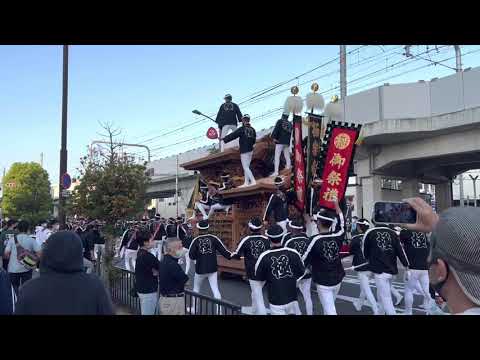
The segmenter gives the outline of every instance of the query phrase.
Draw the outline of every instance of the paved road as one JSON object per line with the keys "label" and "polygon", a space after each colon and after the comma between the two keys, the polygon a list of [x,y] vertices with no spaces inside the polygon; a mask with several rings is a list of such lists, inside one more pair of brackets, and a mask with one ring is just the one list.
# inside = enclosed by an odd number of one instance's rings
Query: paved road
{"label": "paved road", "polygon": [[[336,301],[336,305],[337,313],[341,315],[369,315],[373,314],[371,308],[368,304],[363,306],[361,311],[357,312],[353,305],[353,301],[358,298],[360,291],[359,281],[355,272],[347,270],[347,274],[342,283],[340,291]],[[224,274],[219,280],[219,288],[223,299],[242,306],[242,312],[249,314],[251,305],[250,288],[248,282],[235,275]],[[404,296],[403,271],[399,264],[399,275],[393,281],[393,286]],[[321,315],[322,309],[316,289],[312,287],[312,298],[314,314]],[[423,296],[414,295],[414,304],[413,313],[419,315],[426,315],[425,310],[419,307],[423,301]],[[203,284],[200,292],[209,296],[213,296],[207,280],[205,280]],[[192,265],[189,273],[190,279],[187,284],[187,288],[193,288],[193,282],[194,270]],[[395,308],[398,314],[404,314],[404,300]],[[299,291],[299,301],[301,310],[305,315],[305,308],[302,296]],[[347,257],[344,261],[344,267],[347,268],[352,265]],[[266,289],[264,288],[264,296],[265,304],[268,304]],[[372,289],[375,295],[376,289],[374,281],[371,280]],[[123,264],[120,261],[119,265]]]}

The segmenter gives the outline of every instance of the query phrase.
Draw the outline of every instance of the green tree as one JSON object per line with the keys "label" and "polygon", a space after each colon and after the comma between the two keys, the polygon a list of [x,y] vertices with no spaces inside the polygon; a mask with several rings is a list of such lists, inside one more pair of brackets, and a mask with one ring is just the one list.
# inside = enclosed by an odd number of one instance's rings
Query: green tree
{"label": "green tree", "polygon": [[80,174],[80,184],[73,190],[69,213],[105,221],[106,225],[103,230],[106,240],[105,253],[103,257],[104,264],[105,278],[110,278],[111,268],[114,252],[114,242],[117,235],[114,230],[114,226],[117,221],[129,219],[141,216],[145,208],[145,193],[149,178],[146,173],[145,165],[138,164],[130,157],[120,152],[121,148],[117,140],[122,131],[112,128],[112,124],[101,124],[105,132],[102,136],[108,141],[108,149],[104,152],[89,155],[80,159],[81,166],[78,170]]}
{"label": "green tree", "polygon": [[3,210],[6,217],[28,220],[32,225],[43,219],[47,219],[51,214],[53,208],[50,183],[48,173],[38,163],[32,162],[26,163],[14,163],[10,168],[3,181],[4,194],[2,204]]}

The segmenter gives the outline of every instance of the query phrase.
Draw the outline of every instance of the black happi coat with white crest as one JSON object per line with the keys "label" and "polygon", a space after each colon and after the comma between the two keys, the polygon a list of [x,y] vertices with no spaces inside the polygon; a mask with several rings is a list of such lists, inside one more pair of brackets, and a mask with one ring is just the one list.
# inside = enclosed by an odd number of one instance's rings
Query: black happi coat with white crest
{"label": "black happi coat with white crest", "polygon": [[401,246],[397,233],[392,229],[385,227],[375,227],[367,231],[364,236],[362,246],[364,257],[369,263],[369,267],[371,271],[377,274],[386,273],[394,275],[398,273],[397,262],[397,256],[405,268],[409,265],[408,260],[402,247]]}
{"label": "black happi coat with white crest", "polygon": [[259,234],[253,234],[243,238],[235,251],[232,255],[232,258],[239,259],[242,255],[244,258],[246,272],[248,279],[254,280],[258,280],[255,276],[255,265],[258,259],[262,253],[270,249],[270,242],[267,237]]}
{"label": "black happi coat with white crest", "polygon": [[258,280],[262,281],[266,281],[269,303],[275,305],[285,305],[297,300],[297,280],[304,275],[305,269],[303,262],[300,255],[296,250],[288,248],[277,248],[265,251],[259,258],[255,266],[255,275]]}
{"label": "black happi coat with white crest", "polygon": [[217,260],[217,251],[223,256],[228,259],[231,259],[231,254],[225,247],[219,238],[211,234],[206,234],[204,235],[200,235],[193,239],[188,252],[190,259],[196,261],[195,268],[195,272],[198,274],[207,274],[217,272],[218,267]]}

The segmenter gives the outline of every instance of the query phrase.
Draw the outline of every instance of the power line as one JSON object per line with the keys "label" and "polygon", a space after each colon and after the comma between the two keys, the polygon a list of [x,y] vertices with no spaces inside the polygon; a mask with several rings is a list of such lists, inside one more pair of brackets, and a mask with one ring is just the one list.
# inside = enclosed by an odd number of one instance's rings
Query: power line
{"label": "power line", "polygon": [[[239,102],[238,105],[243,105],[253,100],[259,96],[263,95],[279,87],[306,75],[330,64],[333,63],[339,59],[339,57],[336,57],[309,70],[301,74],[287,80],[281,82],[269,87],[259,91],[257,91],[252,94],[247,96],[249,99]],[[165,133],[160,134],[139,143],[144,144],[156,139],[170,134],[184,129],[184,128],[207,121],[207,119],[200,118],[202,119],[187,124],[176,129]],[[349,51],[347,54],[351,54],[359,50],[368,46],[369,45],[363,45]],[[216,116],[213,114],[209,116]],[[144,137],[144,136],[140,136],[139,138]],[[147,136],[151,134],[144,135]]]}

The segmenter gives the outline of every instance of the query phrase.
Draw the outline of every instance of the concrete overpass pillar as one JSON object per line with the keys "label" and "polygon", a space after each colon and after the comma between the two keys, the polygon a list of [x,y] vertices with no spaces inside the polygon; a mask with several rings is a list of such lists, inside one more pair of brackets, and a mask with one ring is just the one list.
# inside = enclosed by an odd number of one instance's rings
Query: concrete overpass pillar
{"label": "concrete overpass pillar", "polygon": [[381,201],[381,177],[376,175],[361,178],[361,198],[359,195],[359,201],[361,205],[361,209],[358,209],[358,214],[362,217],[367,219],[370,221],[372,217],[374,204],[377,201]]}
{"label": "concrete overpass pillar", "polygon": [[451,183],[449,182],[439,184],[435,185],[435,196],[437,214],[448,208],[453,206],[452,201],[452,192]]}
{"label": "concrete overpass pillar", "polygon": [[402,181],[401,186],[402,198],[404,199],[408,198],[417,197],[419,194],[419,183],[417,179],[410,179]]}

